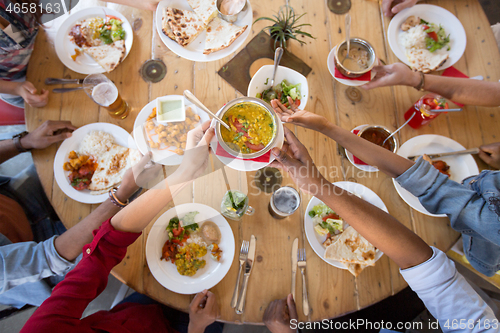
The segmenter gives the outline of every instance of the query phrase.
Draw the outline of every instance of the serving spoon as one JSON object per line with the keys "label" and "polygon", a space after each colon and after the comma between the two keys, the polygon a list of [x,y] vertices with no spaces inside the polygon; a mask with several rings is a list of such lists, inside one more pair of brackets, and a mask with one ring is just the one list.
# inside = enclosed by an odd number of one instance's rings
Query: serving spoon
{"label": "serving spoon", "polygon": [[347,13],[345,17],[345,30],[346,36],[347,52],[345,57],[342,61],[341,63],[345,68],[345,63],[347,59],[352,60],[354,60],[349,57],[350,49],[350,31],[351,21],[351,17],[349,13]]}
{"label": "serving spoon", "polygon": [[230,127],[223,121],[211,111],[188,90],[185,90],[183,94],[184,94],[185,98],[209,114],[217,121],[227,129],[230,131],[232,131]]}
{"label": "serving spoon", "polygon": [[395,131],[384,140],[381,146],[385,146],[384,145],[387,141],[388,140],[397,133],[405,126],[409,123],[416,114],[418,112],[414,112],[410,118],[402,125]]}
{"label": "serving spoon", "polygon": [[266,90],[262,93],[262,97],[270,100],[276,98],[275,95],[274,90],[273,90],[276,73],[283,54],[283,48],[279,47],[275,50],[274,59],[274,65],[273,74],[271,82],[270,88]]}

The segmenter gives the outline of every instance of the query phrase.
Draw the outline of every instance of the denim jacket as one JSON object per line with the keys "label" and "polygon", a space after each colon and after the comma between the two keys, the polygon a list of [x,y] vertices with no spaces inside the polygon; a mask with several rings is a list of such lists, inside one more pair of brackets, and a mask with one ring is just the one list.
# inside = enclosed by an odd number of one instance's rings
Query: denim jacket
{"label": "denim jacket", "polygon": [[462,185],[453,181],[426,162],[420,157],[414,165],[396,179],[401,186],[416,196],[424,207],[433,214],[446,214],[449,218],[453,228],[462,233],[464,253],[473,267],[480,272],[488,276],[493,276],[500,268],[500,171],[483,171],[477,176],[470,177],[464,180]]}

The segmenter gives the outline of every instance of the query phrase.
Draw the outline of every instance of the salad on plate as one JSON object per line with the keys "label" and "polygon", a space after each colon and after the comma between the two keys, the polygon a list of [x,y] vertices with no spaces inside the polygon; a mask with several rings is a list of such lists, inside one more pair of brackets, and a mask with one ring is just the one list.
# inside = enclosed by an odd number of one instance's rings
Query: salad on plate
{"label": "salad on plate", "polygon": [[[270,88],[265,90],[261,93],[257,93],[256,97],[265,101],[269,103],[274,99],[278,99],[284,106],[290,108],[288,97],[291,97],[295,106],[297,107],[300,105],[301,101],[300,83],[294,85],[289,83],[287,80],[283,80],[282,82]],[[269,80],[269,77],[264,84],[267,85]]]}

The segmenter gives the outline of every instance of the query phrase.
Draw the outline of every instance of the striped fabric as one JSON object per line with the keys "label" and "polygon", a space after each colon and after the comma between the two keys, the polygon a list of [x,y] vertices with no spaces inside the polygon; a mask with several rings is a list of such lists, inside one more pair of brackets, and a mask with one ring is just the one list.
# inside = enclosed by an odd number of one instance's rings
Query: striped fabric
{"label": "striped fabric", "polygon": [[15,32],[19,30],[24,38],[21,42],[17,43],[8,35],[4,31],[0,29],[0,79],[5,80],[16,80],[26,76],[27,67],[31,54],[33,50],[36,37],[38,30],[38,25],[34,15],[9,12],[6,10],[10,4],[14,5],[14,1],[8,0],[0,1],[0,16],[11,24]]}

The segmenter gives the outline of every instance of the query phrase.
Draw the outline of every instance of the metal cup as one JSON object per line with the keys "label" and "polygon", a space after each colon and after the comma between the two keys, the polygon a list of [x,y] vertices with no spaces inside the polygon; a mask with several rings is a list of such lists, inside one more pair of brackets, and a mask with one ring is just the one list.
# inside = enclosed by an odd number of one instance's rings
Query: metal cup
{"label": "metal cup", "polygon": [[217,0],[217,5],[218,15],[224,20],[230,23],[235,23],[238,19],[239,13],[240,13],[245,10],[247,6],[246,1],[243,2],[241,7],[237,12],[230,15],[226,15],[222,13],[220,9],[222,1],[225,1],[223,0]]}

